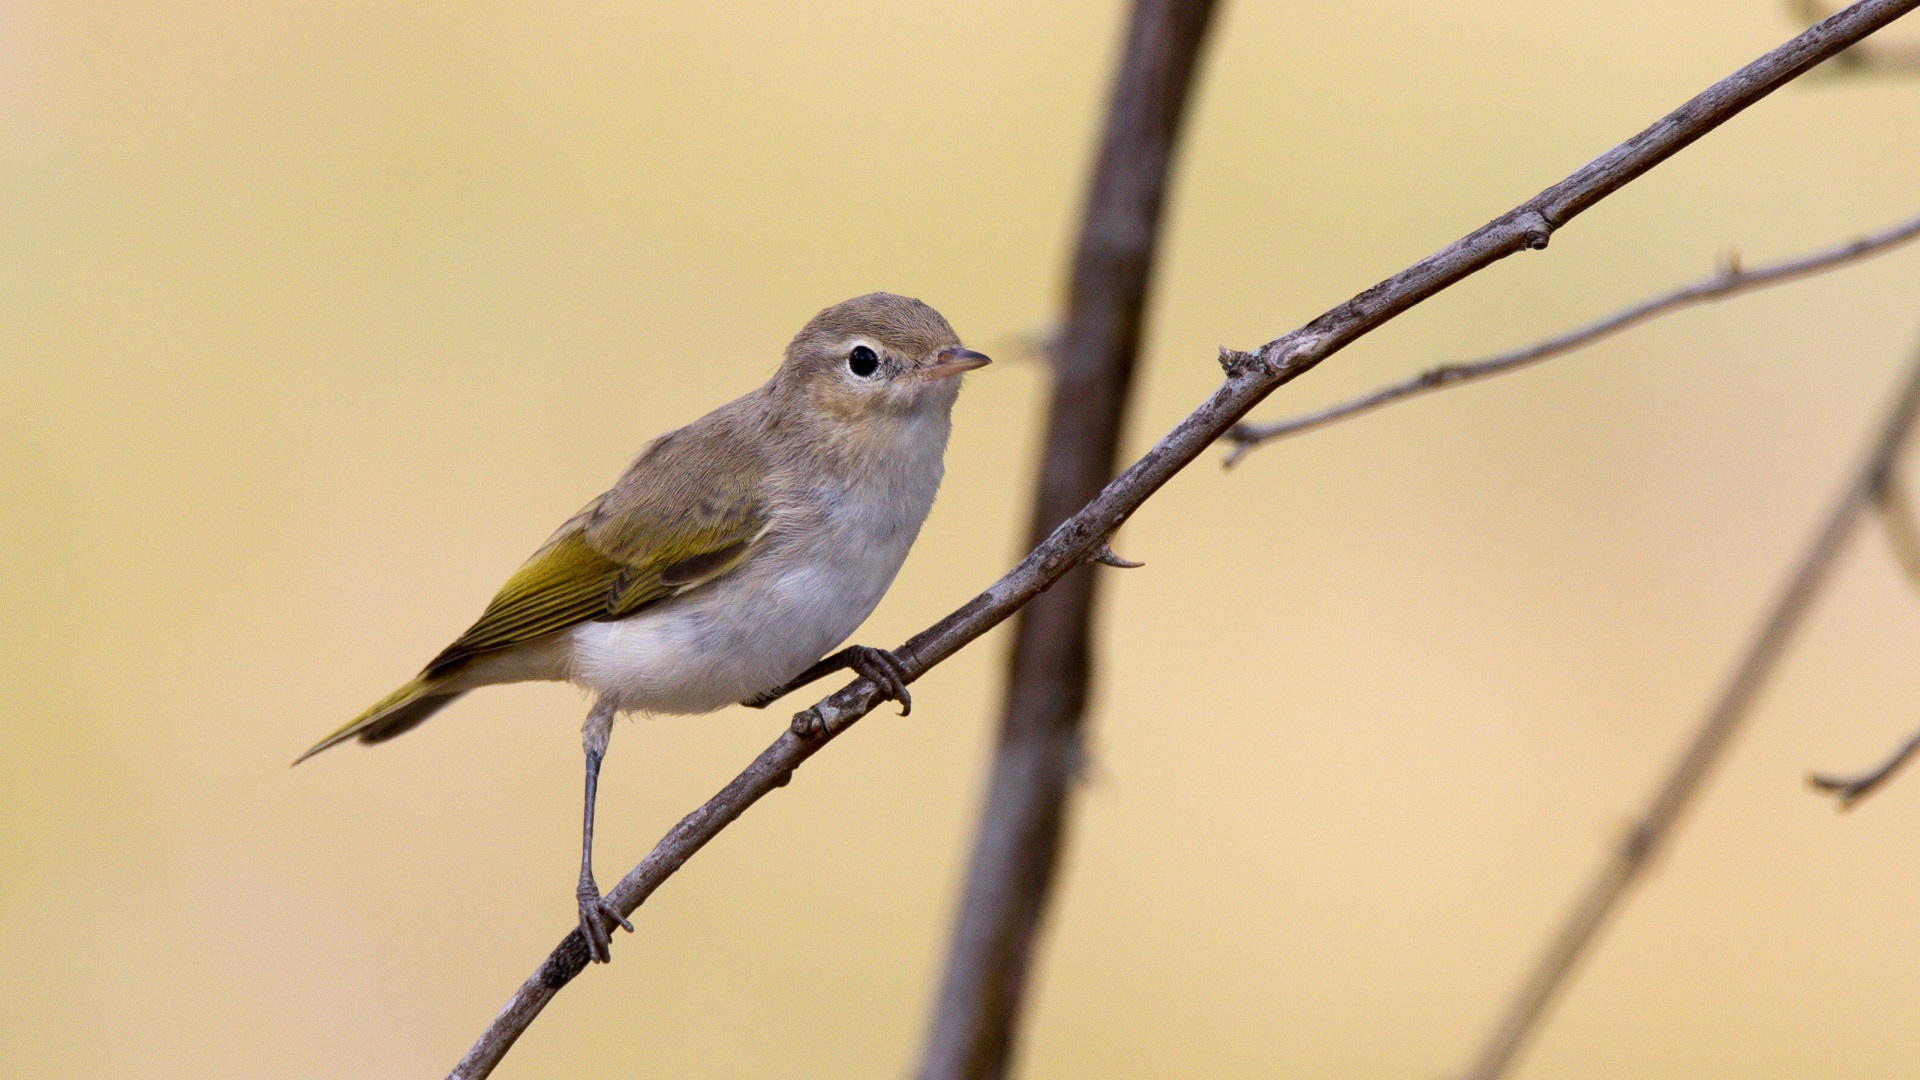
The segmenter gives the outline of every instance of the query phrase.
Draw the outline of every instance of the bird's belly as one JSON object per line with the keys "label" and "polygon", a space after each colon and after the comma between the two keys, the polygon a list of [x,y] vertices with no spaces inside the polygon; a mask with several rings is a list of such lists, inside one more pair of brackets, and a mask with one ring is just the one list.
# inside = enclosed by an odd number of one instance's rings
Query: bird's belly
{"label": "bird's belly", "polygon": [[626,711],[678,714],[704,713],[735,703],[792,679],[850,635],[877,604],[905,557],[904,545],[897,553],[867,548],[864,558],[799,565],[751,567],[620,621],[585,623],[571,630],[571,679]]}

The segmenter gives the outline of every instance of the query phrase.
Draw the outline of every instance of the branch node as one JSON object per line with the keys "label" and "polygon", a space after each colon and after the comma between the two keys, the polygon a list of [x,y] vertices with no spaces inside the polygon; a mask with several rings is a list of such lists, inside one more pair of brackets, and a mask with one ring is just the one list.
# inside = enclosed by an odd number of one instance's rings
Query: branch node
{"label": "branch node", "polygon": [[1854,804],[1883,785],[1909,761],[1920,748],[1920,732],[1916,732],[1879,766],[1865,773],[1849,776],[1815,773],[1809,773],[1808,782],[1814,789],[1836,796],[1838,810],[1850,810]]}
{"label": "branch node", "polygon": [[1131,569],[1144,567],[1145,563],[1128,560],[1117,555],[1113,550],[1110,542],[1104,542],[1093,552],[1088,556],[1087,561],[1096,563],[1120,569]]}
{"label": "branch node", "polygon": [[1543,250],[1548,247],[1554,226],[1544,213],[1537,210],[1529,210],[1520,215],[1518,221],[1523,229],[1523,242],[1525,247],[1531,250]]}
{"label": "branch node", "polygon": [[1219,363],[1228,377],[1233,378],[1243,375],[1259,366],[1259,357],[1257,353],[1241,351],[1222,346],[1219,349]]}
{"label": "branch node", "polygon": [[823,716],[816,705],[795,714],[790,725],[790,732],[797,737],[804,739],[822,738],[831,733],[831,726],[827,718]]}
{"label": "branch node", "polygon": [[1859,777],[1847,777],[1816,772],[1809,772],[1806,779],[1809,786],[1815,790],[1835,797],[1837,809],[1843,811],[1850,810],[1860,797],[1869,790]]}

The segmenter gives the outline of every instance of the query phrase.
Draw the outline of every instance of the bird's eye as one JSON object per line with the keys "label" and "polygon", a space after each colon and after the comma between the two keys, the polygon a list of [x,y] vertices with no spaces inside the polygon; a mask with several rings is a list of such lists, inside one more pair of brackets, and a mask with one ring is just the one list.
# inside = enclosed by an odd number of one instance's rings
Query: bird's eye
{"label": "bird's eye", "polygon": [[857,376],[864,378],[874,375],[879,367],[879,358],[873,349],[865,345],[858,345],[852,349],[847,358],[847,369]]}

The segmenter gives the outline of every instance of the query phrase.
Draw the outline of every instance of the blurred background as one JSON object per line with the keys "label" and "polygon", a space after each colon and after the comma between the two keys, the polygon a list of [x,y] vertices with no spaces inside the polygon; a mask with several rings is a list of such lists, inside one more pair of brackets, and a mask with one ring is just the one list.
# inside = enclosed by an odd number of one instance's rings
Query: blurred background
{"label": "blurred background", "polygon": [[[583,701],[553,684],[489,690],[394,744],[287,762],[406,677],[467,624],[511,569],[651,437],[759,384],[793,331],[820,306],[875,288],[922,296],[1001,363],[971,380],[958,408],[946,488],[898,584],[857,640],[890,646],[972,596],[1019,556],[1045,378],[1017,344],[1051,322],[1122,18],[1118,3],[53,4],[19,0],[0,15],[0,1040],[9,1077],[438,1076],[573,921]],[[1532,372],[1430,398],[1262,450],[1229,474],[1211,457],[1146,506],[1116,545],[1148,569],[1108,577],[1095,749],[1022,1053],[1029,1077],[1433,1077],[1459,1067],[1568,901],[1694,724],[1854,459],[1920,330],[1920,249],[1663,321]],[[1225,3],[1179,169],[1130,446],[1140,451],[1217,385],[1216,346],[1253,347],[1487,221],[1796,31],[1777,3]],[[1845,817],[1804,788],[1806,770],[1866,768],[1920,722],[1920,605],[1874,533],[1865,533],[1685,832],[1571,988],[1521,1077],[1907,1075],[1920,1057],[1920,776],[1908,776]],[[612,1069],[697,1077],[905,1076],[920,1044],[990,749],[1004,639],[997,633],[916,684],[912,718],[878,712],[725,834],[641,910],[614,963],[569,987],[506,1061],[505,1078]],[[1511,259],[1407,315],[1269,401],[1266,417],[1322,404],[1431,364],[1522,344],[1704,274],[1731,249],[1751,264],[1832,244],[1920,211],[1920,81],[1811,78],[1773,97],[1563,230],[1546,253]],[[598,865],[610,882],[783,728],[786,711],[622,724],[602,784]]]}

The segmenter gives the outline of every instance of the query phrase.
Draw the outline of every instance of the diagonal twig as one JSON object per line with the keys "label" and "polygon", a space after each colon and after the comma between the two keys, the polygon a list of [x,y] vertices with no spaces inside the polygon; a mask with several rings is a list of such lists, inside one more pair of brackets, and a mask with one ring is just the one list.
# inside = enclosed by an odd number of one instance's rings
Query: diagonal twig
{"label": "diagonal twig", "polygon": [[1441,365],[1356,398],[1306,414],[1266,424],[1237,424],[1225,437],[1234,445],[1223,463],[1229,468],[1260,445],[1371,411],[1395,401],[1513,371],[1574,350],[1661,315],[1838,268],[1908,242],[1920,234],[1920,216],[1882,231],[1818,252],[1748,270],[1731,259],[1711,277],[1635,304],[1600,320],[1538,343],[1482,359]]}
{"label": "diagonal twig", "polygon": [[1503,1075],[1613,911],[1651,863],[1749,715],[1766,680],[1781,659],[1793,635],[1866,511],[1874,504],[1920,413],[1920,357],[1918,353],[1875,439],[1721,693],[1703,719],[1692,740],[1652,796],[1633,827],[1595,875],[1537,961],[1465,1074],[1466,1080],[1494,1080]]}
{"label": "diagonal twig", "polygon": [[[1653,125],[1497,219],[1254,352],[1222,351],[1227,378],[1219,389],[991,587],[897,650],[911,680],[996,626],[1072,568],[1091,558],[1127,518],[1266,396],[1404,311],[1513,253],[1545,247],[1553,231],[1809,69],[1919,6],[1920,0],[1860,0],[1713,85]],[[795,719],[806,735],[786,732],[716,796],[680,822],[606,895],[609,903],[628,915],[696,852],[761,797],[790,780],[793,770],[880,702],[879,690],[860,678],[818,702]],[[458,1080],[486,1077],[557,992],[586,966],[586,949],[577,929],[561,941],[538,971],[521,986],[450,1075]]]}

